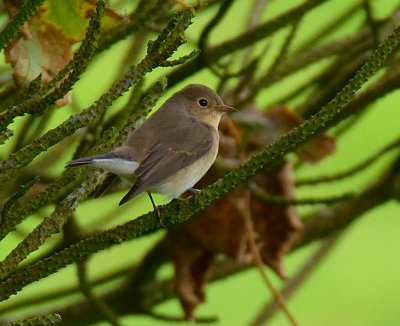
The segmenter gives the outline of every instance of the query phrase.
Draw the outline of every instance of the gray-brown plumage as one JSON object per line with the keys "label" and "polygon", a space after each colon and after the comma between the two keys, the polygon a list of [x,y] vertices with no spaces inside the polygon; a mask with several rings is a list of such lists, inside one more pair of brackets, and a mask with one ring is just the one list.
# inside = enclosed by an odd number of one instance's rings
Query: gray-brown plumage
{"label": "gray-brown plumage", "polygon": [[132,182],[133,186],[120,202],[120,206],[142,192],[154,192],[161,193],[172,199],[189,189],[205,174],[215,160],[218,150],[219,137],[217,128],[221,117],[224,112],[234,111],[235,109],[224,104],[220,97],[211,89],[205,86],[197,84],[192,84],[171,96],[159,109],[129,136],[123,145],[106,154],[77,159],[69,162],[66,167],[75,167],[87,164],[91,164],[111,172],[95,195],[100,195],[118,175]]}

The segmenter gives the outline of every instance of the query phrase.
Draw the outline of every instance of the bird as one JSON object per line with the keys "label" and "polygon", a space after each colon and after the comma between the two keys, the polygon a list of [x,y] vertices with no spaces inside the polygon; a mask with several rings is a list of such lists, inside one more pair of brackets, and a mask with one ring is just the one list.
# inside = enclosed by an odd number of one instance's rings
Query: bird
{"label": "bird", "polygon": [[91,165],[109,172],[103,183],[95,192],[96,198],[106,191],[113,181],[119,176],[132,184],[130,189],[121,200],[118,205],[122,205],[143,192],[147,193],[160,221],[160,213],[150,193],[161,193],[170,200],[178,197],[187,190],[198,192],[199,190],[192,188],[211,166],[215,160],[218,152],[219,142],[218,127],[222,114],[237,111],[234,107],[225,104],[218,94],[209,87],[199,84],[190,84],[174,94],[153,114],[129,135],[123,144],[107,153],[72,160],[65,164],[67,168]]}

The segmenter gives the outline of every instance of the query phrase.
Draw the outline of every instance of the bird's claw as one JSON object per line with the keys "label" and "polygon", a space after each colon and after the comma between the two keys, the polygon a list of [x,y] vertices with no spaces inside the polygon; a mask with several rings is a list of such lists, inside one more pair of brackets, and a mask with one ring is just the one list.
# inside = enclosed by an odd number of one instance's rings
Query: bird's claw
{"label": "bird's claw", "polygon": [[192,188],[191,188],[187,190],[193,194],[198,194],[202,191],[200,189]]}

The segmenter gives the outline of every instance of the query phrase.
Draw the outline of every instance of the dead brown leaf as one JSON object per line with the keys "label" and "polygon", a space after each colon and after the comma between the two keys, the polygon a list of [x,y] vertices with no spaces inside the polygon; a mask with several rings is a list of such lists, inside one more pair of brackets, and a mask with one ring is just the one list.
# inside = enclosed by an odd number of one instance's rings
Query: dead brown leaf
{"label": "dead brown leaf", "polygon": [[[188,320],[194,320],[194,312],[197,305],[204,301],[206,284],[209,271],[216,255],[221,254],[245,262],[251,262],[253,258],[249,249],[249,236],[244,224],[244,220],[238,203],[242,202],[244,197],[249,198],[253,230],[262,261],[282,277],[286,276],[283,267],[283,257],[291,248],[303,225],[294,206],[278,206],[267,202],[249,193],[247,186],[241,186],[223,197],[217,202],[187,222],[168,229],[167,238],[175,270],[175,289]],[[215,164],[197,185],[201,189],[213,182],[227,171],[222,168],[226,162],[234,161],[236,165],[254,152],[273,142],[281,135],[300,124],[302,119],[285,107],[281,105],[263,113],[253,107],[239,113],[234,123],[226,116],[220,123],[220,137],[219,164]],[[290,161],[284,160],[271,168],[257,175],[252,181],[266,193],[290,199],[294,197],[293,165]],[[303,149],[298,151],[300,159],[313,162],[330,153],[334,147],[334,139],[323,135],[306,147],[305,155]]]}
{"label": "dead brown leaf", "polygon": [[[83,40],[90,16],[96,5],[96,1],[91,0],[78,2],[75,0],[68,2],[56,2],[52,0],[43,4],[28,23],[23,26],[21,34],[14,39],[5,49],[5,56],[6,62],[10,63],[13,68],[13,77],[18,88],[24,88],[28,86],[30,82],[40,74],[43,81],[48,82],[52,80],[66,65],[73,57],[72,45]],[[121,16],[107,8],[105,12],[105,22],[106,28],[118,24],[126,18]],[[4,0],[4,2],[11,18],[19,10],[20,1],[10,0]],[[56,105],[61,106],[70,102],[72,97],[68,93],[64,98],[57,101]],[[74,15],[69,22],[68,15]],[[63,6],[69,10],[62,11]]]}

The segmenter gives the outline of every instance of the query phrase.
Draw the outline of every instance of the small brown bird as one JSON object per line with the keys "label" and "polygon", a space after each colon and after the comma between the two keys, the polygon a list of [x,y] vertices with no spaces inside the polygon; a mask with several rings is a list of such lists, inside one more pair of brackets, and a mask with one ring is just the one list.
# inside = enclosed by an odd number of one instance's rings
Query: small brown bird
{"label": "small brown bird", "polygon": [[96,197],[102,194],[115,179],[118,175],[132,183],[132,187],[119,203],[121,205],[143,192],[147,192],[155,210],[159,214],[150,193],[160,193],[165,195],[170,199],[175,198],[187,190],[191,189],[200,178],[204,175],[214,162],[217,155],[219,143],[218,124],[223,113],[236,111],[235,108],[225,105],[219,96],[211,88],[198,84],[191,84],[174,94],[149,118],[139,127],[129,135],[124,144],[108,153],[76,159],[69,162],[65,167],[76,167],[88,164],[111,172],[105,180],[103,184],[96,192]]}

